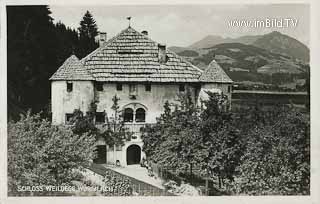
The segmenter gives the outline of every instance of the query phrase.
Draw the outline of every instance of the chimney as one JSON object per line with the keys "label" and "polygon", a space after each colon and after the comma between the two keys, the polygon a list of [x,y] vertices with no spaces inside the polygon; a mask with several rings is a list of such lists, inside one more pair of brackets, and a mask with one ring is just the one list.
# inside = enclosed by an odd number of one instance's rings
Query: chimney
{"label": "chimney", "polygon": [[161,63],[165,63],[167,62],[166,49],[166,45],[162,44],[158,44],[158,54],[159,62]]}
{"label": "chimney", "polygon": [[141,32],[141,33],[146,36],[148,36],[148,31],[144,30]]}
{"label": "chimney", "polygon": [[99,46],[103,46],[104,44],[105,42],[106,44],[107,38],[107,33],[105,32],[99,32]]}

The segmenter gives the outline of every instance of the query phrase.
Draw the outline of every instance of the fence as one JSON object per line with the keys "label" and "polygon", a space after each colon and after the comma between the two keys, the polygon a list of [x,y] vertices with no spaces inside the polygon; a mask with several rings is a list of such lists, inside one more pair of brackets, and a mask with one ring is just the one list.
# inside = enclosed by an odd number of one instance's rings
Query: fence
{"label": "fence", "polygon": [[173,169],[166,168],[154,163],[150,163],[153,172],[159,177],[163,180],[168,181],[172,180],[173,181],[174,181],[179,185],[184,182],[190,183],[192,185],[198,187],[201,191],[201,195],[209,196],[214,195],[220,195],[224,194],[221,190],[217,189],[218,183],[218,181],[208,177],[208,175],[204,174],[202,169],[197,168],[193,168],[192,173],[192,174],[186,170],[186,171],[182,172],[175,170],[177,169],[171,168]]}

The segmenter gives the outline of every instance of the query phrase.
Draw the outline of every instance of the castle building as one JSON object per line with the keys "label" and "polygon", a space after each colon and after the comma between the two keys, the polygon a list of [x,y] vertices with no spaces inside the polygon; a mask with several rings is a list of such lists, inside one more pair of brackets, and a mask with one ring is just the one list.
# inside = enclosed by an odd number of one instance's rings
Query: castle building
{"label": "castle building", "polygon": [[160,44],[150,39],[146,31],[138,32],[130,26],[108,41],[105,33],[100,34],[100,46],[81,60],[72,54],[50,78],[51,84],[52,124],[67,124],[71,117],[74,110],[79,108],[84,114],[88,111],[92,102],[96,101],[97,107],[95,119],[96,124],[104,124],[108,120],[103,116],[114,117],[112,107],[113,103],[112,98],[116,95],[119,99],[119,106],[122,111],[125,124],[133,135],[123,146],[110,147],[102,140],[97,141],[97,147],[100,163],[114,163],[118,162],[123,166],[139,163],[144,155],[142,148],[143,144],[140,132],[141,128],[148,124],[156,123],[156,119],[163,111],[164,102],[177,103],[178,94],[190,90],[195,101],[198,101],[201,94],[205,90],[219,90],[228,96],[231,101],[231,89],[232,81],[217,63],[213,60],[205,70],[200,69]]}

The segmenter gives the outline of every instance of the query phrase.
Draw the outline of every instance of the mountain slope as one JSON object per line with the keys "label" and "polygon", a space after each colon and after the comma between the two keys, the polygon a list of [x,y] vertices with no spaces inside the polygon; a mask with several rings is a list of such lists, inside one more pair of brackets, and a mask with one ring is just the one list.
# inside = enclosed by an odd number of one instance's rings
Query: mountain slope
{"label": "mountain slope", "polygon": [[252,35],[243,36],[236,38],[224,38],[220,36],[213,35],[209,35],[204,38],[194,43],[187,48],[196,49],[200,49],[209,48],[214,46],[218,44],[229,43],[236,43],[251,44],[261,37],[260,35]]}
{"label": "mountain slope", "polygon": [[252,45],[260,48],[268,50],[275,53],[278,53],[302,60],[302,61],[307,62],[309,61],[309,48],[305,45],[299,41],[287,35],[282,34],[275,31],[264,35],[254,35],[250,36],[250,35],[243,36],[236,38],[224,38],[220,36],[213,35],[209,35],[186,48],[179,47],[179,50],[175,51],[179,52],[192,49],[195,50],[208,49],[215,46],[219,44],[230,43],[240,43],[248,45]]}
{"label": "mountain slope", "polygon": [[282,34],[279,32],[274,31],[268,34],[264,35],[255,41],[252,45],[271,51],[271,52],[285,54],[292,57],[300,59],[306,62],[310,61],[309,60],[309,48],[305,45],[299,41],[287,35]]}

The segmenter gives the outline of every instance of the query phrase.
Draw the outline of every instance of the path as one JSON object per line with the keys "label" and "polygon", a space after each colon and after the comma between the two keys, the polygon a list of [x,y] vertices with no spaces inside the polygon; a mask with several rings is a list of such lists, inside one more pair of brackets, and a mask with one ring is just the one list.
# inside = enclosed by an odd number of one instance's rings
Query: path
{"label": "path", "polygon": [[157,187],[161,189],[165,189],[164,188],[162,185],[162,180],[159,178],[156,179],[156,178],[148,176],[148,172],[146,168],[142,167],[138,164],[139,165],[129,165],[125,167],[111,167],[107,165],[102,165],[105,166],[107,168],[111,169],[125,175],[135,178],[139,180],[147,183]]}

